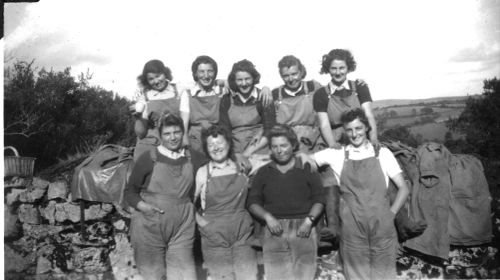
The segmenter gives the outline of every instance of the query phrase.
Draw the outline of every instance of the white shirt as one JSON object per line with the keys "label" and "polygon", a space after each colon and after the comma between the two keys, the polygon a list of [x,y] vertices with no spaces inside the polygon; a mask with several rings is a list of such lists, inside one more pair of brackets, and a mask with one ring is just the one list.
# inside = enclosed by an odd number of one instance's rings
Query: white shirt
{"label": "white shirt", "polygon": [[245,103],[252,97],[254,97],[256,100],[258,97],[258,92],[256,87],[254,87],[252,91],[248,97],[249,98],[245,98],[241,93],[237,92],[232,92],[233,96],[236,95],[238,96],[243,103]]}
{"label": "white shirt", "polygon": [[163,155],[172,159],[178,159],[186,156],[184,147],[177,151],[172,151],[168,149],[161,145],[159,146],[158,147],[158,151]]}
{"label": "white shirt", "polygon": [[304,83],[302,82],[298,89],[294,90],[293,91],[285,87],[283,87],[285,92],[289,95],[292,96],[296,96],[296,94],[302,90]]}
{"label": "white shirt", "polygon": [[[313,156],[318,166],[329,165],[333,170],[338,182],[340,182],[340,175],[342,171],[345,160],[345,150],[349,151],[349,160],[361,160],[375,156],[375,152],[372,143],[367,144],[357,148],[351,145],[349,145],[341,149],[337,149],[329,148],[316,153]],[[390,150],[384,147],[382,147],[379,152],[379,160],[384,176],[386,183],[386,187],[388,187],[389,179],[392,178],[402,172],[402,171],[396,159]]]}
{"label": "white shirt", "polygon": [[227,88],[223,87],[222,88],[218,85],[214,85],[210,91],[207,91],[197,83],[193,83],[186,89],[189,89],[191,96],[196,96],[201,97],[212,96],[217,95],[221,93],[224,94],[228,92]]}
{"label": "white shirt", "polygon": [[339,88],[344,88],[350,90],[350,88],[348,80],[347,79],[339,86],[335,85],[333,82],[329,82],[328,86],[329,84],[330,94],[336,93],[334,92]]}
{"label": "white shirt", "polygon": [[[172,98],[176,96],[174,85],[170,82],[167,87],[161,92],[153,89],[147,91],[143,94],[139,95],[136,102],[135,107],[136,112],[141,113],[143,118],[147,118],[149,113],[147,109],[147,105],[146,96],[148,100],[160,100]],[[180,87],[176,85],[180,100],[180,111],[182,112],[189,113],[190,110],[189,105],[189,98],[186,90],[181,89]]]}

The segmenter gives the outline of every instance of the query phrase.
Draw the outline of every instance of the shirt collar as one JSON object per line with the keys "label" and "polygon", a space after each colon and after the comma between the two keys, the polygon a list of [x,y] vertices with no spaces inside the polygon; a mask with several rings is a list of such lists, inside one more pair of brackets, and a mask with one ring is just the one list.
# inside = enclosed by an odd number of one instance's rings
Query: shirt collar
{"label": "shirt collar", "polygon": [[352,144],[347,145],[345,149],[349,152],[358,153],[369,153],[374,152],[374,148],[372,144],[370,142],[366,142],[368,143],[359,147],[355,147],[351,145]]}
{"label": "shirt collar", "polygon": [[291,91],[293,90],[288,89],[285,87],[283,87],[285,92],[289,95],[292,96],[296,96],[296,94],[300,92],[303,88],[303,84],[305,83],[301,82],[301,84],[298,89]]}
{"label": "shirt collar", "polygon": [[210,169],[226,169],[224,168],[235,166],[234,162],[230,159],[227,159],[227,160],[221,163],[217,163],[213,161],[210,161]]}
{"label": "shirt collar", "polygon": [[219,86],[215,84],[212,87],[209,91],[207,91],[198,83],[196,81],[193,87],[193,95],[196,95],[200,93],[201,92],[203,92],[207,94],[210,94],[217,90]]}
{"label": "shirt collar", "polygon": [[334,83],[330,81],[328,85],[329,85],[330,93],[330,94],[334,94],[337,89],[338,88],[342,87],[350,90],[350,88],[348,80],[347,79],[339,86],[335,85]]}
{"label": "shirt collar", "polygon": [[161,91],[153,90],[155,89],[150,89],[148,93],[149,94],[153,96],[156,96],[162,94],[171,93],[175,93],[175,89],[172,83],[169,83],[165,89]]}
{"label": "shirt collar", "polygon": [[163,155],[172,159],[176,159],[187,156],[186,155],[186,152],[185,148],[181,148],[180,150],[176,151],[172,151],[168,149],[161,145],[159,146],[158,147],[158,151]]}
{"label": "shirt collar", "polygon": [[258,92],[256,87],[254,87],[251,93],[248,97],[248,98],[243,97],[241,93],[237,92],[232,92],[233,96],[238,96],[243,103],[245,103],[249,101],[252,97],[256,99],[258,98]]}

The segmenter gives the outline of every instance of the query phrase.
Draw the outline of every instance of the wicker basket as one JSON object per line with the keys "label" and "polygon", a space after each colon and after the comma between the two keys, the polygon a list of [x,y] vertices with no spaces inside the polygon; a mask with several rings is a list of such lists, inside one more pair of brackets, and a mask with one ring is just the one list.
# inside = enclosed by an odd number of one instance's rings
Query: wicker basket
{"label": "wicker basket", "polygon": [[36,158],[30,157],[20,157],[16,149],[11,146],[4,147],[4,151],[8,149],[12,150],[16,156],[4,156],[4,177],[14,176],[29,177],[33,176],[34,165]]}

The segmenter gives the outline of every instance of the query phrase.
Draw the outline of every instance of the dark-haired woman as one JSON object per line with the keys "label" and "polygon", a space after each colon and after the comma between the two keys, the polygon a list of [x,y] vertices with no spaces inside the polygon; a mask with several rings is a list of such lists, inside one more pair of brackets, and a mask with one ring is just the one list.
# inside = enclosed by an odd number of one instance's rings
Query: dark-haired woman
{"label": "dark-haired woman", "polygon": [[233,145],[231,133],[224,126],[212,126],[206,130],[202,130],[202,136],[203,148],[210,158],[210,162],[199,169],[196,176],[196,185],[195,198],[200,198],[201,210],[196,216],[201,236],[203,257],[210,279],[257,279],[257,265],[256,254],[249,244],[252,236],[253,226],[253,220],[245,208],[245,203],[248,191],[248,178],[240,172],[235,161],[231,159]]}
{"label": "dark-haired woman", "polygon": [[[140,93],[137,101],[135,105],[135,113],[137,117],[135,124],[135,131],[138,138],[134,153],[134,160],[137,161],[141,154],[147,151],[154,150],[160,143],[160,137],[158,133],[158,121],[163,114],[171,113],[181,117],[186,124],[189,117],[189,102],[188,95],[183,91],[179,91],[176,85],[171,83],[172,79],[171,70],[167,67],[159,60],[150,60],[144,65],[142,73],[138,78]],[[187,134],[183,138],[183,143],[187,146]]]}
{"label": "dark-haired woman", "polygon": [[[274,106],[270,105],[264,105],[263,102],[257,99],[260,89],[256,87],[260,80],[260,74],[256,69],[252,62],[245,59],[234,64],[228,78],[228,83],[231,90],[231,94],[225,95],[221,101],[220,114],[220,123],[231,130],[234,140],[234,150],[237,155],[241,155],[245,159],[250,159],[255,171],[261,165],[265,163],[265,157],[269,158],[267,148],[267,138],[264,133],[273,126],[275,122],[275,113]],[[238,159],[240,162],[245,160]]]}
{"label": "dark-haired woman", "polygon": [[[315,110],[318,115],[321,134],[327,147],[339,148],[342,140],[343,131],[342,124],[340,120],[342,113],[357,108],[361,108],[365,113],[372,128],[369,136],[370,140],[375,146],[379,145],[375,118],[371,108],[372,98],[368,86],[362,82],[348,80],[347,75],[356,70],[357,63],[349,50],[341,49],[333,49],[329,53],[324,55],[322,61],[321,74],[330,74],[331,80],[328,85],[316,91],[313,101]],[[346,143],[344,136],[344,145]]]}
{"label": "dark-haired woman", "polygon": [[142,153],[135,164],[124,192],[124,199],[130,206],[137,210],[132,215],[130,229],[131,243],[134,249],[134,256],[139,272],[144,279],[172,279],[196,279],[193,251],[193,247],[195,228],[195,210],[191,198],[194,181],[194,168],[192,160],[196,155],[183,147],[182,142],[184,131],[182,119],[173,114],[168,114],[160,119],[158,128],[162,144],[147,152]]}
{"label": "dark-haired woman", "polygon": [[[394,217],[406,200],[409,190],[397,161],[391,152],[385,147],[377,148],[369,141],[370,125],[368,119],[363,111],[358,108],[344,113],[341,118],[349,144],[341,149],[326,149],[314,154],[312,164],[327,165],[332,168],[340,184],[340,254],[346,279],[396,279],[396,256],[398,241],[394,221]],[[398,188],[397,196],[391,206],[387,192],[389,180],[393,181]]]}

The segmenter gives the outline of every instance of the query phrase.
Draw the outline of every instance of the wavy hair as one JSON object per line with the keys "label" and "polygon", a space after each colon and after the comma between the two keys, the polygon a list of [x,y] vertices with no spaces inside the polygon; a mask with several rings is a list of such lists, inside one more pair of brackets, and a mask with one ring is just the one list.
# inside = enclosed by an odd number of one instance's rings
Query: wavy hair
{"label": "wavy hair", "polygon": [[235,81],[237,71],[238,72],[246,72],[250,74],[252,76],[253,80],[253,85],[259,84],[261,75],[260,74],[256,69],[254,64],[250,61],[246,59],[244,59],[233,64],[232,70],[231,71],[228,76],[228,83],[231,90],[236,91],[238,90],[238,88]]}
{"label": "wavy hair", "polygon": [[156,59],[148,61],[144,66],[143,69],[142,74],[138,76],[138,80],[141,85],[147,90],[151,89],[151,87],[148,82],[147,79],[147,74],[149,73],[153,73],[157,74],[161,73],[165,74],[167,80],[170,81],[173,79],[171,71],[168,67],[166,67],[162,61]]}
{"label": "wavy hair", "polygon": [[323,55],[322,60],[320,74],[329,74],[329,69],[333,60],[340,60],[345,61],[349,73],[355,71],[357,64],[352,54],[349,50],[345,49],[333,49],[327,54]]}

